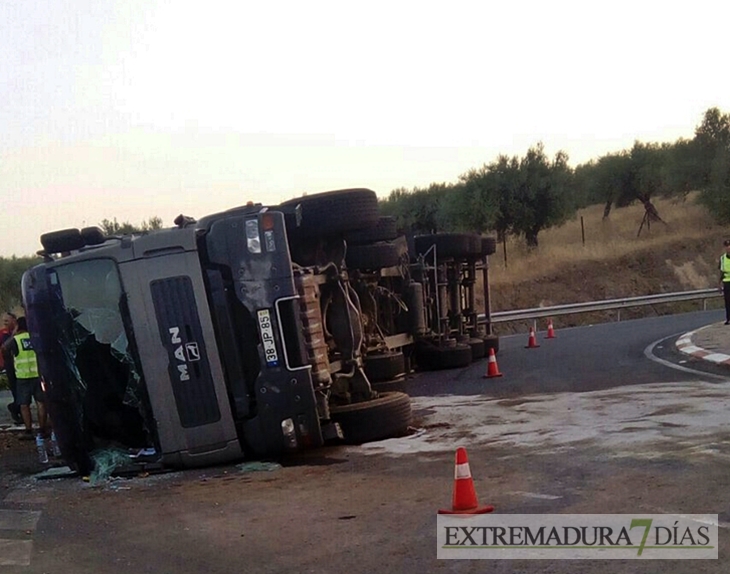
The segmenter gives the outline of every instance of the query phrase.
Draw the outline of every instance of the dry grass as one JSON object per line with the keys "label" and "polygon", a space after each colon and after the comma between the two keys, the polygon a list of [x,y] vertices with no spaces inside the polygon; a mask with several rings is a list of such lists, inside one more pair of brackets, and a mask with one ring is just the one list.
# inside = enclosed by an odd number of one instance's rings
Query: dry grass
{"label": "dry grass", "polygon": [[[507,261],[505,266],[503,246],[499,243],[496,254],[490,260],[490,283],[496,287],[516,284],[554,274],[568,265],[615,260],[644,251],[658,249],[665,244],[708,238],[708,250],[720,253],[715,242],[725,228],[714,223],[706,209],[696,203],[696,194],[692,194],[684,201],[673,199],[657,199],[654,203],[661,217],[667,224],[653,223],[648,230],[645,225],[638,238],[637,233],[644,214],[644,206],[640,204],[618,209],[614,208],[606,221],[602,219],[603,205],[596,205],[580,210],[574,218],[562,226],[542,232],[539,236],[539,247],[531,250],[526,247],[523,239],[509,238],[506,245]],[[585,245],[582,238],[581,218],[585,232]]]}

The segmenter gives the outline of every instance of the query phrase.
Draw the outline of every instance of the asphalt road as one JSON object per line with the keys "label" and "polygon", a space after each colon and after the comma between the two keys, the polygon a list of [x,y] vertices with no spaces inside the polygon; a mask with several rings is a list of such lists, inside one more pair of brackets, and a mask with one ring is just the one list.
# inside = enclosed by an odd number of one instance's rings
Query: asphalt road
{"label": "asphalt road", "polygon": [[[586,573],[613,572],[726,572],[730,535],[730,435],[726,423],[730,400],[730,383],[672,369],[645,356],[649,346],[672,359],[671,345],[657,342],[717,320],[717,311],[561,330],[550,341],[538,332],[540,349],[525,349],[527,336],[502,338],[498,364],[504,377],[484,380],[485,360],[464,369],[421,374],[409,383],[417,416],[413,435],[358,447],[330,447],[281,461],[283,466],[257,472],[237,465],[102,482],[94,486],[76,479],[38,481],[26,475],[5,476],[0,513],[0,573],[226,572],[527,572]],[[711,561],[677,560],[642,564],[640,560],[437,561],[436,556],[436,510],[450,506],[454,472],[453,452],[457,446],[466,446],[479,502],[494,504],[497,513],[639,513],[668,514],[717,513],[720,520],[720,559]]]}
{"label": "asphalt road", "polygon": [[[501,337],[497,364],[504,377],[485,381],[482,377],[485,371],[483,362],[473,364],[465,369],[424,373],[409,384],[408,391],[411,396],[432,396],[445,393],[462,395],[519,396],[536,393],[573,392],[594,391],[618,386],[662,382],[682,381],[701,378],[700,373],[695,376],[646,359],[645,351],[649,346],[673,336],[677,336],[705,325],[722,320],[722,311],[708,311],[572,328],[557,331],[554,339],[545,339],[545,331],[536,333],[536,338],[539,348],[526,349],[529,334]],[[673,350],[672,343],[654,347],[654,354],[676,363],[685,359]],[[694,368],[711,371],[712,367],[697,363]]]}

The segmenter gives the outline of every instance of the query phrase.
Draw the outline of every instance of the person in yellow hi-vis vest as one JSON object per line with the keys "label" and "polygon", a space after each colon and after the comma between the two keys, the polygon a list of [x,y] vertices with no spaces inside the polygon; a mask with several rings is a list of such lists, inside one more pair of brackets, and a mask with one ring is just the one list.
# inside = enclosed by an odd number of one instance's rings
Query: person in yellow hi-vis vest
{"label": "person in yellow hi-vis vest", "polygon": [[726,317],[725,325],[730,325],[730,239],[726,239],[723,243],[725,251],[720,258],[719,266],[720,272],[720,289],[723,291]]}
{"label": "person in yellow hi-vis vest", "polygon": [[45,394],[42,388],[41,384],[36,355],[32,347],[25,317],[18,317],[16,334],[8,342],[10,351],[14,357],[14,368],[17,381],[16,386],[17,399],[25,428],[24,438],[33,439],[32,425],[33,421],[30,408],[31,401],[35,399],[38,412],[39,433],[45,437],[47,427],[47,414],[45,402]]}

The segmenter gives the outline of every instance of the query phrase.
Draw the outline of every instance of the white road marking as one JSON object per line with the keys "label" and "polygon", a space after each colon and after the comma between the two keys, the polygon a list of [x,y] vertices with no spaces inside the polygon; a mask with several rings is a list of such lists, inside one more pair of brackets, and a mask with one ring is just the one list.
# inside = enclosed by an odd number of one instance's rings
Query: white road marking
{"label": "white road marking", "polygon": [[728,355],[719,353],[712,353],[702,357],[702,360],[705,360],[716,363],[722,363],[728,360]]}
{"label": "white road marking", "polygon": [[[28,535],[32,535],[36,529],[37,523],[43,513],[39,510],[26,510],[10,508],[0,508],[0,531],[10,532],[8,531],[22,532]],[[0,538],[0,566],[29,566],[31,562],[33,539],[7,538]],[[52,492],[52,488],[17,488],[8,493],[2,501],[5,505],[9,503],[42,504],[46,502],[50,493]]]}
{"label": "white road marking", "polygon": [[701,371],[678,365],[655,356],[653,353],[653,349],[660,343],[677,336],[676,334],[655,342],[648,346],[644,351],[644,355],[651,360],[670,368],[684,372],[693,374],[704,378],[708,378],[716,380],[726,381],[730,380],[730,372],[728,376],[718,375]]}
{"label": "white road marking", "polygon": [[0,539],[0,566],[29,566],[32,549],[32,541],[28,540],[6,540]]}
{"label": "white road marking", "polygon": [[45,504],[52,492],[52,489],[45,488],[41,490],[37,490],[17,489],[12,491],[5,497],[4,502],[9,503],[38,504]]}
{"label": "white road marking", "polygon": [[24,530],[22,531],[34,530],[37,522],[41,515],[40,511],[17,510],[9,509],[0,509],[0,530]]}
{"label": "white road marking", "polygon": [[549,500],[555,500],[563,498],[562,496],[552,495],[537,493],[518,491],[514,491],[507,494],[519,495],[528,498],[540,499]]}

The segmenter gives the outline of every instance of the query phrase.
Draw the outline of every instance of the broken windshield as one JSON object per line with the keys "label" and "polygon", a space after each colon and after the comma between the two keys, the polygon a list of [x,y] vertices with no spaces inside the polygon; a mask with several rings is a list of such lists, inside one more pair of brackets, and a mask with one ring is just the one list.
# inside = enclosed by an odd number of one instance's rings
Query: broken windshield
{"label": "broken windshield", "polygon": [[95,259],[61,265],[49,270],[49,281],[52,289],[59,294],[63,310],[65,328],[59,329],[59,342],[81,399],[83,426],[88,438],[99,447],[99,441],[118,443],[130,447],[152,446],[151,417],[142,380],[128,339],[124,314],[126,306],[117,265],[112,259]]}
{"label": "broken windshield", "polygon": [[127,354],[127,342],[119,306],[122,292],[119,276],[115,263],[109,259],[98,259],[57,267],[51,273],[51,283],[59,283],[65,308],[72,314],[76,322],[88,333],[93,335],[99,343],[108,344],[120,355]]}

